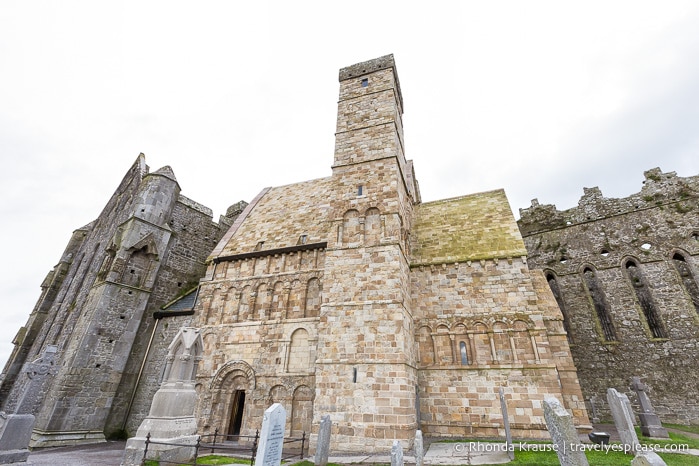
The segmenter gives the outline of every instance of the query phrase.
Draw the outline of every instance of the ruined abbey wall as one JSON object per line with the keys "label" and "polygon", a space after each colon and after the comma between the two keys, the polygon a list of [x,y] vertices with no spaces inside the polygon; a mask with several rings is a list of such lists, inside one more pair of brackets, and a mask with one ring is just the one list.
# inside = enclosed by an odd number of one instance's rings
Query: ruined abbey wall
{"label": "ruined abbey wall", "polygon": [[577,207],[564,211],[533,201],[532,207],[521,210],[520,226],[529,255],[529,268],[543,270],[564,314],[570,337],[570,343],[586,402],[600,418],[609,418],[606,402],[606,389],[612,387],[635,398],[629,387],[632,376],[638,376],[647,384],[656,411],[665,422],[699,422],[699,392],[693,375],[699,368],[699,288],[699,177],[684,178],[655,169],[646,172],[641,192],[622,199],[605,199],[598,188],[586,189]]}

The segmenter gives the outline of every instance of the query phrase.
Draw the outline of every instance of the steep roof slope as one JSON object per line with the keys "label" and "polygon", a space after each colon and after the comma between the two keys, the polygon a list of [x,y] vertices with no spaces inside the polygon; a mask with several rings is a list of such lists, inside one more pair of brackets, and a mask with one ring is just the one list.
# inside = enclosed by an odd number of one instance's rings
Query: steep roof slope
{"label": "steep roof slope", "polygon": [[417,205],[415,211],[415,221],[411,243],[412,247],[412,265],[458,262],[462,261],[527,256],[526,249],[503,189],[426,203]]}

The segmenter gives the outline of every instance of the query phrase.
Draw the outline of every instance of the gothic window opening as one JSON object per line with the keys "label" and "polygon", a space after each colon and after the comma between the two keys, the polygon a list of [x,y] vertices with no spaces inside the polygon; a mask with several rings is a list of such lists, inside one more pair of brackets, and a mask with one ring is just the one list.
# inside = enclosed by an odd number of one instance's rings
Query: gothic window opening
{"label": "gothic window opening", "polygon": [[652,298],[649,288],[646,284],[641,269],[633,260],[629,260],[625,266],[628,278],[631,282],[637,300],[641,307],[648,326],[653,338],[666,338],[666,334],[659,315]]}
{"label": "gothic window opening", "polygon": [[571,343],[573,342],[572,337],[572,333],[570,323],[570,319],[562,297],[561,291],[555,276],[551,273],[547,273],[546,276],[547,281],[554,297],[562,314],[563,318],[563,325],[567,335],[568,342]]}
{"label": "gothic window opening", "polygon": [[585,268],[583,274],[584,280],[589,296],[592,301],[602,332],[605,341],[616,341],[616,333],[607,306],[605,297],[596,274],[591,268]]}
{"label": "gothic window opening", "polygon": [[680,277],[682,285],[690,297],[697,313],[699,313],[699,287],[690,266],[682,255],[678,253],[675,253],[672,259],[675,267]]}
{"label": "gothic window opening", "polygon": [[368,78],[365,78],[361,80],[361,86],[364,87],[368,87]]}

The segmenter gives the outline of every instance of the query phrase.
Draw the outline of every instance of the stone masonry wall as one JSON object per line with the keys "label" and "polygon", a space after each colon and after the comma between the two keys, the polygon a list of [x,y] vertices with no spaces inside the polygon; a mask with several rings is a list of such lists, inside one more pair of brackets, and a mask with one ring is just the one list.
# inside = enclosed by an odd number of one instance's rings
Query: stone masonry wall
{"label": "stone masonry wall", "polygon": [[[683,178],[654,169],[646,172],[641,192],[622,199],[605,199],[598,188],[586,189],[577,207],[564,211],[534,201],[531,208],[521,210],[520,226],[529,254],[529,268],[543,270],[552,286],[558,288],[558,298],[569,328],[571,347],[586,401],[594,404],[594,410],[599,417],[609,419],[605,391],[611,387],[628,394],[635,403],[635,396],[629,387],[632,376],[638,376],[647,384],[655,410],[665,422],[699,422],[699,391],[692,375],[699,370],[699,293],[697,287],[699,265],[699,177]],[[648,318],[649,307],[655,317]]]}

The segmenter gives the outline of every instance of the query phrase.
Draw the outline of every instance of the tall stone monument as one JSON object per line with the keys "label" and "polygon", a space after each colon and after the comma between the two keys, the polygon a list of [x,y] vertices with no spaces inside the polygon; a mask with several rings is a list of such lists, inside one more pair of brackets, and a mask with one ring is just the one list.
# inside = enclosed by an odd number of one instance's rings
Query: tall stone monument
{"label": "tall stone monument", "polygon": [[[203,348],[203,343],[199,328],[182,328],[169,347],[162,385],[154,396],[149,415],[141,424],[135,437],[128,440],[121,466],[132,466],[141,465],[146,437],[149,433],[151,441],[194,445],[197,440],[197,424],[194,412],[197,400],[197,394],[195,390],[195,376]],[[150,444],[148,448],[149,458],[158,458],[165,461],[182,462],[190,461],[195,451],[192,447],[180,447],[168,445]]]}
{"label": "tall stone monument", "polygon": [[639,414],[641,432],[644,436],[658,438],[669,438],[668,432],[662,425],[659,418],[655,413],[649,398],[646,392],[647,386],[641,382],[640,377],[632,377],[631,389],[636,393],[641,411]]}

